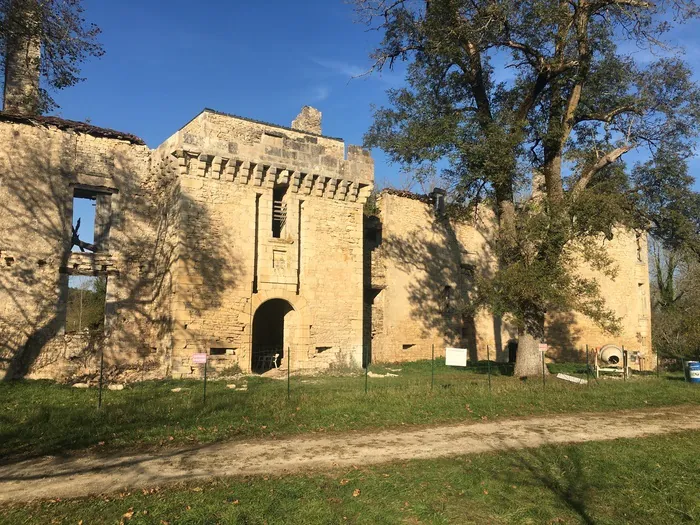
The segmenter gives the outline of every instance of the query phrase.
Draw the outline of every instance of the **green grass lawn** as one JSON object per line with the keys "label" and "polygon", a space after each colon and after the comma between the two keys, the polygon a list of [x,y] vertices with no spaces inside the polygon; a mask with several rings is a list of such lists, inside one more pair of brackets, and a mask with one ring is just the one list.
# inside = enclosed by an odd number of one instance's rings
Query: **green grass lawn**
{"label": "green grass lawn", "polygon": [[157,488],[110,496],[0,508],[0,522],[11,524],[142,524],[328,524],[332,523],[387,524],[407,523],[502,524],[518,523],[675,524],[700,522],[700,467],[700,432],[689,432],[634,440],[624,439],[567,446],[550,446],[524,451],[512,451],[433,460],[421,460],[313,474],[281,477],[253,477]]}
{"label": "green grass lawn", "polygon": [[[287,400],[287,382],[256,377],[247,378],[248,392],[226,389],[226,382],[209,381],[207,391],[207,404],[202,404],[202,381],[161,381],[129,385],[122,391],[104,391],[102,411],[97,410],[97,389],[81,390],[44,381],[28,381],[0,384],[0,457],[5,461],[45,454],[57,454],[80,450],[107,451],[212,442],[226,439],[417,425],[554,413],[609,410],[700,403],[700,388],[677,380],[636,377],[626,382],[618,379],[602,380],[589,386],[572,384],[549,377],[544,388],[541,381],[522,382],[515,378],[499,375],[495,368],[489,391],[487,374],[468,370],[457,370],[436,364],[434,386],[431,391],[431,362],[420,362],[387,367],[401,370],[398,377],[369,378],[367,394],[364,375],[332,377],[291,377],[291,399]],[[386,367],[371,367],[375,373],[385,373]],[[184,388],[180,393],[170,392],[175,386]]]}

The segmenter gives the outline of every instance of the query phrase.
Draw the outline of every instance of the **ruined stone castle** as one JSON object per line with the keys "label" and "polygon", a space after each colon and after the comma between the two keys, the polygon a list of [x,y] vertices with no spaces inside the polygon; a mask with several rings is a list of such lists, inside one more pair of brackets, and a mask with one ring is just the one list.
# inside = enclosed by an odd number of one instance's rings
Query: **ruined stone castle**
{"label": "ruined stone castle", "polygon": [[[425,196],[388,190],[378,194],[369,213],[364,207],[374,188],[373,160],[367,151],[322,134],[320,112],[306,106],[289,128],[205,109],[154,150],[134,135],[53,117],[34,116],[6,93],[6,111],[0,113],[0,376],[68,379],[89,373],[103,356],[106,367],[147,369],[150,377],[187,377],[201,374],[192,355],[208,353],[210,370],[256,372],[289,365],[295,370],[326,369],[338,363],[357,367],[368,362],[398,362],[444,355],[446,346],[468,347],[470,359],[515,360],[517,335],[508,322],[485,313],[465,316],[459,302],[471,292],[476,272],[490,272],[496,264],[488,243],[494,228],[488,213],[471,215],[469,219],[447,220],[441,215],[445,197],[439,190]],[[623,320],[623,333],[613,338],[576,314],[561,314],[548,318],[549,358],[570,357],[584,347],[614,343],[639,352],[640,366],[651,366],[648,264],[645,237],[620,230],[607,248],[621,270],[614,281],[583,267],[579,270],[598,277],[609,304]],[[71,278],[98,277],[106,283],[99,329],[69,326]],[[85,227],[76,225],[74,208],[79,200],[91,202],[95,209],[91,240],[85,241]]]}
{"label": "ruined stone castle", "polygon": [[[162,376],[185,376],[200,373],[191,361],[194,353],[208,353],[212,369],[239,368],[244,371],[262,371],[289,363],[293,369],[326,368],[340,360],[352,365],[422,359],[443,354],[446,346],[468,347],[471,359],[513,360],[517,335],[507,323],[483,311],[474,318],[462,316],[457,302],[469,292],[474,273],[496,264],[489,250],[489,216],[447,221],[438,217],[444,196],[437,191],[427,197],[388,190],[379,194],[372,214],[362,213],[373,186],[373,162],[368,152],[321,134],[320,113],[306,107],[289,128],[205,110],[154,150],[135,136],[56,118],[0,113],[0,336],[3,371],[14,376],[69,377],[94,364],[100,349],[109,367],[145,363]],[[549,319],[550,357],[564,356],[584,347],[616,343],[650,356],[650,320],[646,239],[620,231],[607,248],[622,270],[614,281],[598,275],[609,304],[623,319],[624,331],[618,338],[605,334],[577,314],[558,315]],[[106,277],[103,331],[68,331],[66,321],[69,277],[79,275]],[[73,204],[78,197],[95,202],[94,240],[89,251],[73,251]]]}

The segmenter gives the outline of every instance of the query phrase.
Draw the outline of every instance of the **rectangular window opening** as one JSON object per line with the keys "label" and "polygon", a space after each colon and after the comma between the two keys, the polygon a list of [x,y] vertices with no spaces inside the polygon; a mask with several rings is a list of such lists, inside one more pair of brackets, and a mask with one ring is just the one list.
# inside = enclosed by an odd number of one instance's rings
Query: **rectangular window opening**
{"label": "rectangular window opening", "polygon": [[403,344],[402,347],[403,350],[407,350],[412,348],[416,345],[414,344]]}
{"label": "rectangular window opening", "polygon": [[287,205],[285,198],[288,187],[288,185],[278,185],[273,188],[272,226],[272,234],[273,238],[281,238],[286,223],[287,215]]}
{"label": "rectangular window opening", "polygon": [[210,349],[210,355],[235,355],[235,349],[233,348],[229,348],[225,347],[217,348],[213,347],[211,348]]}
{"label": "rectangular window opening", "polygon": [[104,330],[107,280],[106,276],[87,276],[73,275],[68,277],[68,288],[66,318],[66,333],[94,332]]}
{"label": "rectangular window opening", "polygon": [[73,204],[71,251],[76,252],[89,252],[107,251],[107,241],[111,224],[111,194],[82,188],[75,188],[73,198]]}
{"label": "rectangular window opening", "polygon": [[319,354],[331,349],[333,347],[329,346],[317,346],[316,348],[316,352],[319,353]]}

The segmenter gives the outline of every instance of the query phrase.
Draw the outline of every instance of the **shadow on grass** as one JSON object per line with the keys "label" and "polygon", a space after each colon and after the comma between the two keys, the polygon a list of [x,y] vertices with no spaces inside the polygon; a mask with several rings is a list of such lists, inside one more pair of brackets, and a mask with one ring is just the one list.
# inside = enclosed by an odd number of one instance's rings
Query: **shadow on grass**
{"label": "shadow on grass", "polygon": [[[136,455],[124,459],[116,454],[112,457],[107,456],[101,459],[98,464],[91,466],[61,470],[49,472],[40,468],[32,474],[26,472],[33,470],[21,462],[6,464],[0,463],[9,474],[0,475],[0,482],[25,482],[49,478],[69,477],[96,472],[105,473],[109,471],[129,467],[139,468],[138,466],[153,460],[160,460],[166,458],[178,458],[178,462],[186,459],[191,456],[205,453],[217,443],[208,443],[184,448],[179,448],[165,452]],[[180,478],[169,478],[169,482],[185,481],[192,478],[185,472]],[[16,468],[6,468],[10,465],[16,465]]]}
{"label": "shadow on grass", "polygon": [[[532,481],[533,491],[545,486],[556,499],[578,515],[583,523],[590,524],[596,523],[590,513],[589,507],[594,487],[583,465],[584,459],[580,450],[574,447],[568,447],[566,455],[553,447],[546,446],[541,448],[508,449],[508,458],[513,468],[526,471]],[[504,473],[502,481],[511,482]]]}
{"label": "shadow on grass", "polygon": [[[204,439],[208,444],[234,438],[237,430],[222,431],[219,435],[203,434],[211,427],[246,425],[245,414],[255,411],[264,419],[274,420],[274,403],[265,403],[264,398],[273,396],[281,387],[262,392],[255,400],[235,391],[225,391],[213,384],[207,393],[207,404],[203,403],[201,381],[168,381],[153,385],[137,385],[115,395],[107,390],[103,391],[103,405],[101,411],[97,409],[97,389],[78,390],[49,383],[38,385],[30,381],[16,381],[3,387],[12,406],[7,407],[9,415],[13,409],[24,416],[3,415],[0,425],[0,466],[46,455],[68,457],[76,451],[89,449],[91,453],[110,453],[128,444],[132,452],[169,444],[169,436],[176,436],[178,446],[187,445],[187,435],[192,437],[190,443]],[[28,395],[9,396],[9,389],[26,388]],[[183,391],[176,393],[170,392],[172,387],[180,387]],[[42,403],[53,397],[53,402],[37,404],[39,398]]]}

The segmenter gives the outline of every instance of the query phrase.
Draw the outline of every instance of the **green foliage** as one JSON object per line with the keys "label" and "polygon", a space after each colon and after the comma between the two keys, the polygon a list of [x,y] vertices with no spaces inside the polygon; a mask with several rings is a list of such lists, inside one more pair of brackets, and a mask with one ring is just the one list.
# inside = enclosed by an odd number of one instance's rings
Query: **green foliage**
{"label": "green foliage", "polygon": [[27,35],[37,35],[41,41],[42,51],[41,73],[48,89],[41,89],[42,100],[40,104],[41,112],[47,112],[58,107],[48,90],[58,90],[73,86],[83,80],[80,76],[80,66],[89,56],[100,57],[105,53],[97,38],[102,31],[95,25],[86,23],[81,0],[0,0],[0,71],[4,71],[5,50],[8,44]]}
{"label": "green foliage", "polygon": [[364,205],[363,210],[364,215],[368,217],[377,216],[380,210],[377,201],[378,197],[378,193],[373,190],[370,194],[366,201]]}
{"label": "green foliage", "polygon": [[[499,259],[499,269],[481,285],[481,303],[499,314],[509,314],[525,332],[542,338],[544,315],[573,309],[584,313],[606,330],[615,330],[618,323],[606,306],[596,282],[579,277],[575,268],[581,259],[610,275],[616,271],[604,251],[605,241],[612,239],[618,226],[645,229],[650,222],[655,233],[673,229],[683,244],[698,231],[697,214],[687,215],[698,201],[683,170],[699,128],[700,90],[687,66],[675,54],[647,64],[637,62],[628,48],[656,49],[670,26],[670,11],[678,24],[699,16],[695,2],[682,0],[657,5],[629,0],[608,0],[600,2],[544,0],[432,0],[428,2],[355,0],[359,14],[385,37],[373,55],[376,68],[391,67],[396,60],[408,61],[405,87],[388,91],[389,105],[375,110],[373,124],[366,136],[366,145],[383,148],[391,160],[409,169],[442,161],[448,166],[440,176],[451,181],[454,202],[490,202],[498,219],[499,233],[492,246]],[[622,159],[633,150],[649,159],[631,172]],[[507,63],[511,78],[499,77],[496,64]]]}
{"label": "green foliage", "polygon": [[636,185],[637,204],[650,226],[650,231],[653,237],[660,240],[666,248],[676,252],[680,251],[693,252],[696,258],[700,258],[700,194],[692,191],[693,178],[689,175],[686,160],[681,153],[672,151],[660,151],[652,160],[635,167],[633,178]]}
{"label": "green foliage", "polygon": [[676,252],[664,251],[657,246],[654,252],[654,278],[652,284],[653,309],[652,314],[652,329],[653,347],[661,356],[700,360],[700,263],[693,257],[684,256]]}
{"label": "green foliage", "polygon": [[92,331],[98,331],[103,329],[104,325],[106,292],[106,278],[96,278],[91,282],[89,287],[84,285],[78,288],[69,288],[68,293],[66,319],[66,332],[77,332],[85,330]]}

